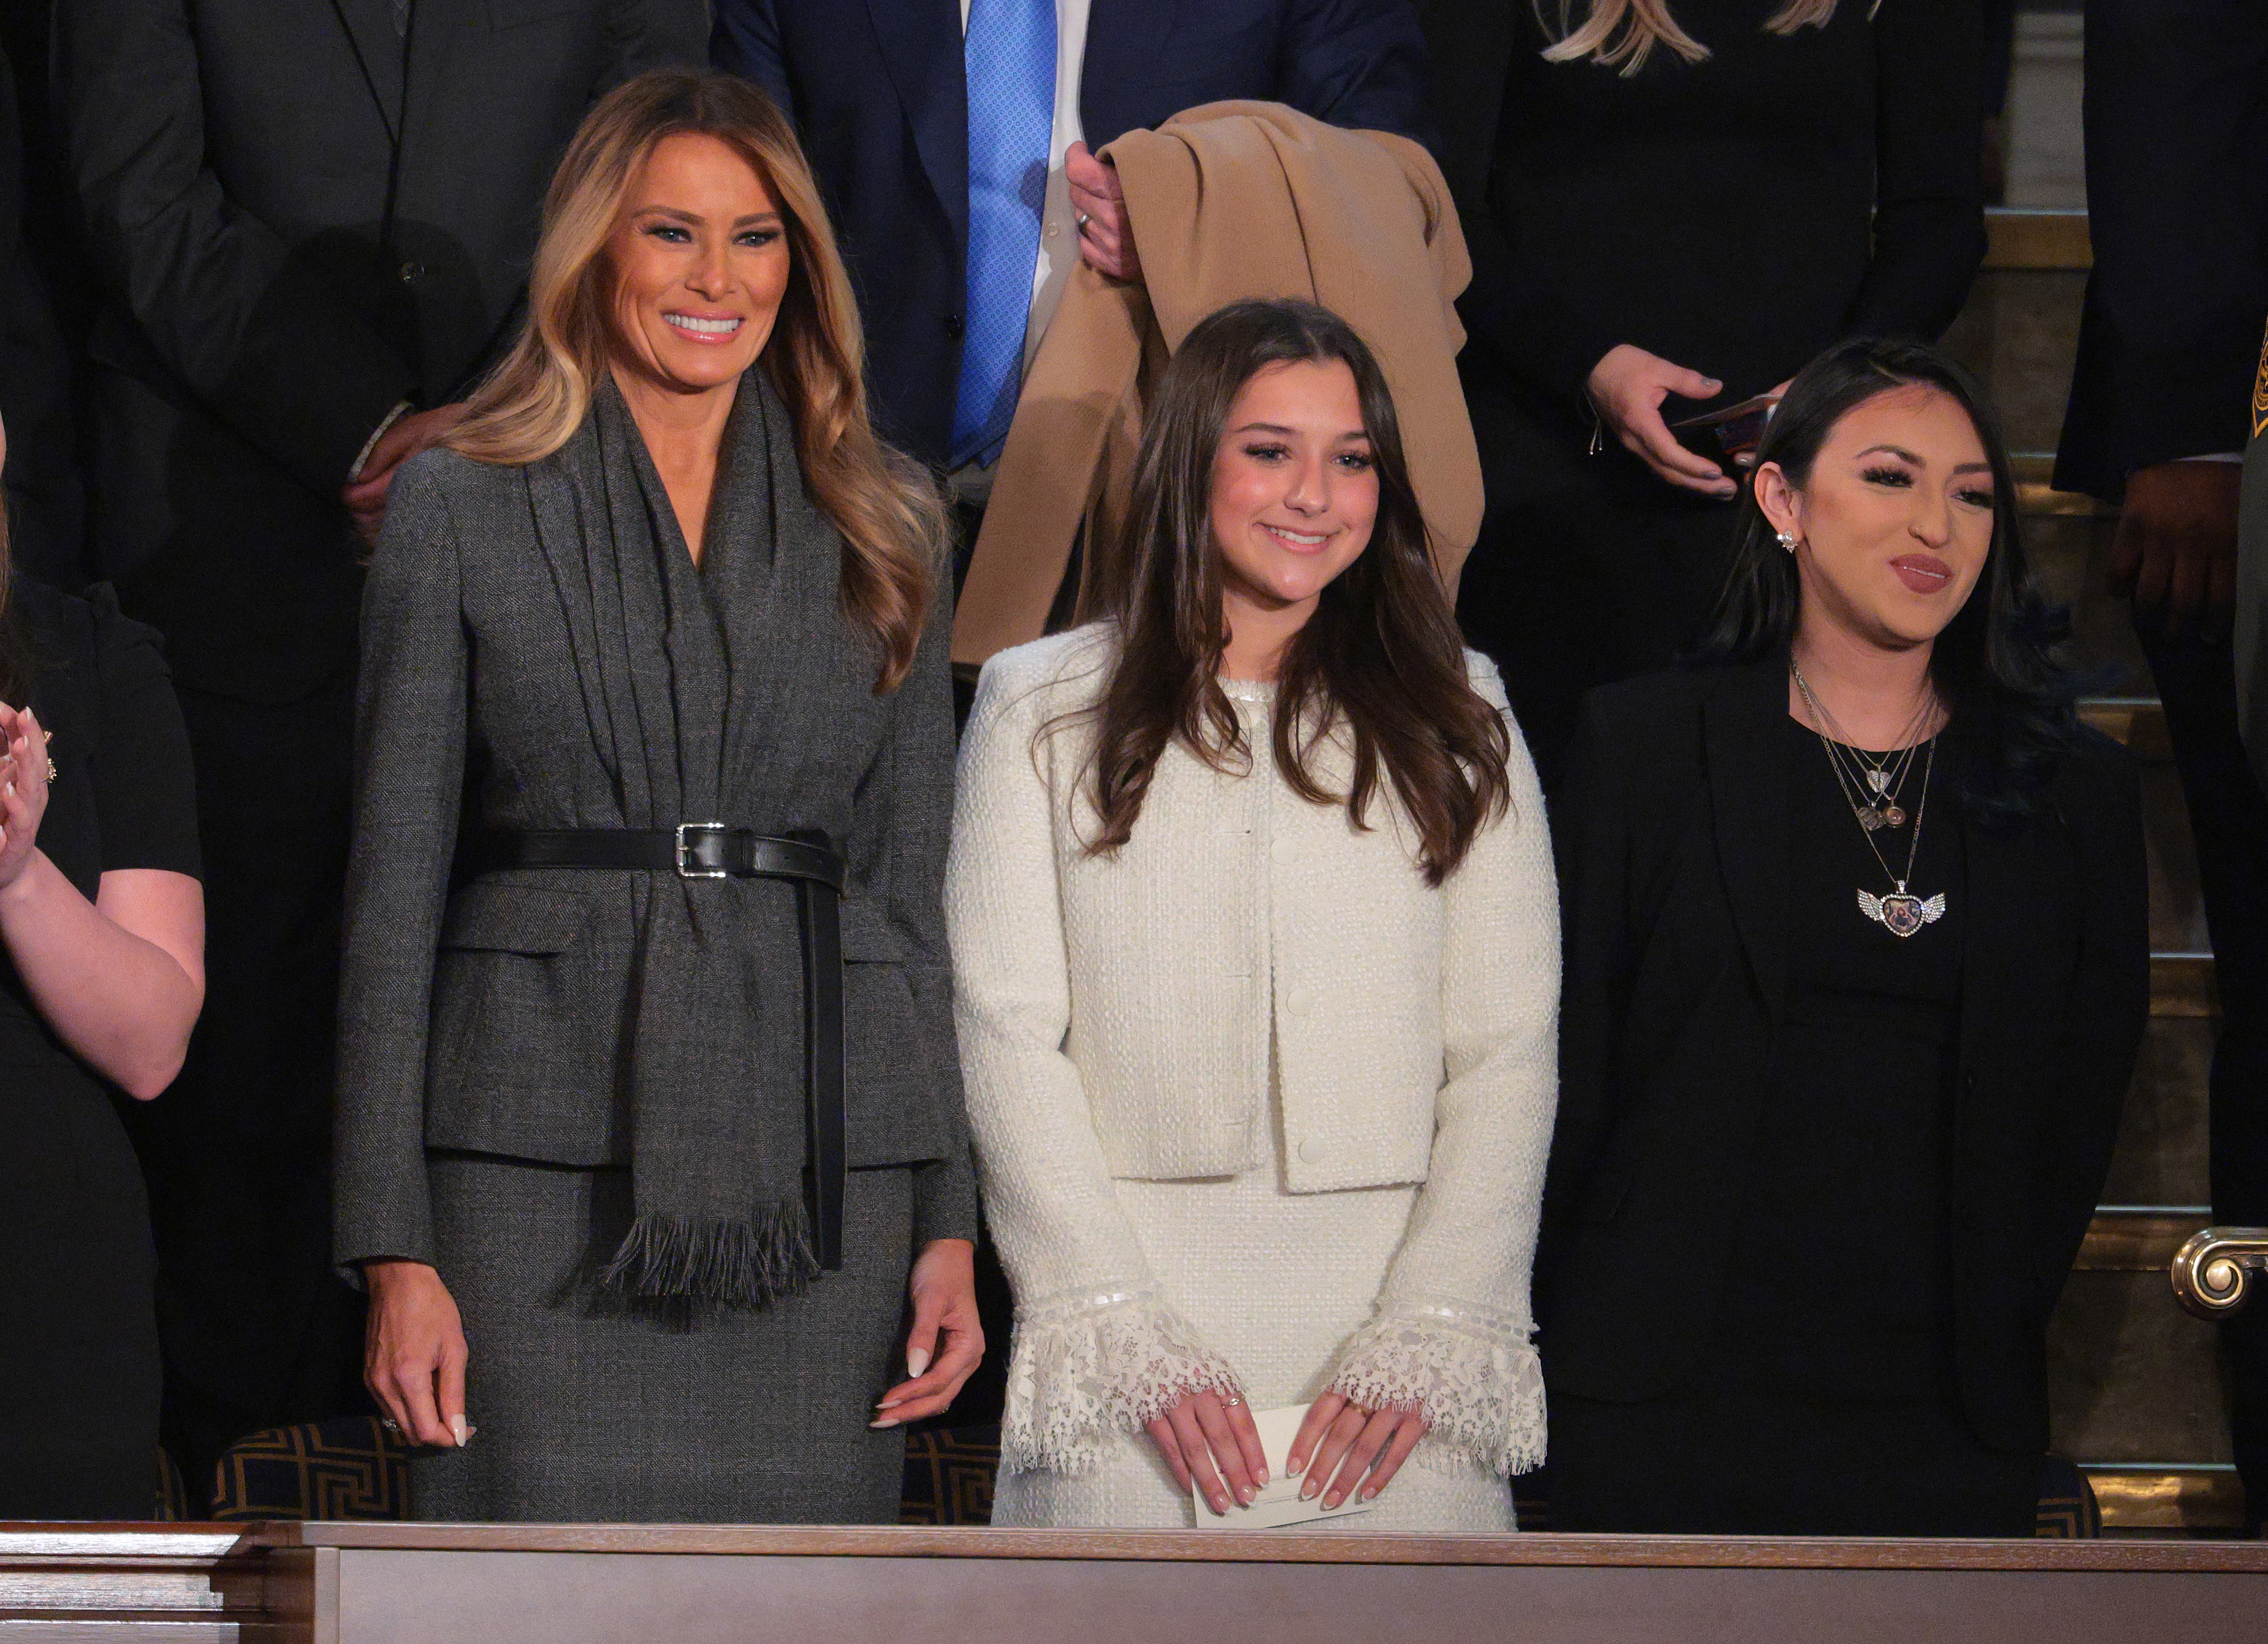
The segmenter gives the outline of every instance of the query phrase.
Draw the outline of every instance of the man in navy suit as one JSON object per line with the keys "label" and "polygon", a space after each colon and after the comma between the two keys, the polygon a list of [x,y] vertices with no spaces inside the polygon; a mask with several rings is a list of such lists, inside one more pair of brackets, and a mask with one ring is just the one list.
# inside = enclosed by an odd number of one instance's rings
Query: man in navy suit
{"label": "man in navy suit", "polygon": [[1279,101],[1334,125],[1427,135],[1424,45],[1411,0],[717,0],[712,60],[769,89],[793,117],[822,188],[861,299],[877,423],[902,448],[959,475],[963,498],[980,498],[1013,407],[1014,388],[1078,255],[1115,277],[1139,278],[1114,176],[1092,153],[1129,129],[1152,128],[1188,107],[1233,97]]}

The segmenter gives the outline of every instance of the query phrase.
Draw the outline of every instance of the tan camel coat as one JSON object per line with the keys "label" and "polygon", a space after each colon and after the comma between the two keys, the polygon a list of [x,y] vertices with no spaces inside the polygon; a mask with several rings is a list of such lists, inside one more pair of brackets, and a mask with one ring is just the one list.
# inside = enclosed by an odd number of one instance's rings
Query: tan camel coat
{"label": "tan camel coat", "polygon": [[[1395,135],[1336,129],[1276,103],[1226,100],[1188,110],[1153,131],[1130,131],[1103,151],[1117,166],[1144,281],[1130,285],[1078,265],[1027,380],[958,606],[952,658],[965,668],[1048,630],[1082,522],[1088,544],[1114,542],[1150,394],[1165,363],[1197,321],[1233,300],[1298,296],[1331,309],[1355,328],[1377,355],[1395,402],[1412,477],[1443,579],[1451,590],[1482,521],[1483,476],[1454,360],[1465,335],[1452,303],[1470,279],[1470,263],[1448,190],[1436,163],[1418,143]],[[1073,613],[1078,621],[1105,613],[1117,570],[1104,550],[1084,555]]]}

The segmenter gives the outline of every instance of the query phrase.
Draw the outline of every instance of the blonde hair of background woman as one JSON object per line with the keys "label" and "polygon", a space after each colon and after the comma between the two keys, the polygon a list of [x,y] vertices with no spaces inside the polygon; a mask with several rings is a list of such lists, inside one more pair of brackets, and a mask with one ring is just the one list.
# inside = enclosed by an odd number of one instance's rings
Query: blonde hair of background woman
{"label": "blonde hair of background woman", "polygon": [[[1588,16],[1579,27],[1572,23],[1572,12],[1578,0],[1558,0],[1557,41],[1543,54],[1549,62],[1569,62],[1588,57],[1607,67],[1619,64],[1624,77],[1638,72],[1656,43],[1663,44],[1689,63],[1700,62],[1711,55],[1707,48],[1685,33],[1671,15],[1668,0],[1587,0]],[[1787,36],[1804,26],[1824,27],[1834,13],[1838,0],[1789,0],[1763,25],[1767,31]],[[1554,26],[1543,16],[1544,0],[1533,0],[1538,18],[1549,32]],[[1881,0],[1873,0],[1868,14],[1871,18]]]}
{"label": "blonde hair of background woman", "polygon": [[548,190],[528,288],[528,319],[512,349],[470,398],[467,416],[445,443],[474,461],[525,466],[557,452],[584,423],[595,385],[608,369],[614,279],[605,253],[629,191],[647,157],[665,137],[687,132],[713,136],[735,150],[763,180],[782,210],[791,253],[791,279],[761,362],[794,418],[804,481],[817,505],[844,537],[839,597],[846,616],[873,636],[883,653],[875,691],[894,690],[909,672],[934,594],[946,533],[941,497],[930,474],[875,437],[863,386],[863,336],[850,286],[810,168],[790,124],[769,97],[750,84],[718,72],[666,70],[645,73],[617,87],[590,111],[569,147]]}

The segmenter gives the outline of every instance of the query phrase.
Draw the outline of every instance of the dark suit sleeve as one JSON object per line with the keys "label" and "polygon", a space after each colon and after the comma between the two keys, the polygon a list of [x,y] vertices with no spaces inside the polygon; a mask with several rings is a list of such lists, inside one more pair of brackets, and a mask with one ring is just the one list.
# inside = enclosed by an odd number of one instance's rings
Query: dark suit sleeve
{"label": "dark suit sleeve", "polygon": [[1432,145],[1435,142],[1423,34],[1411,0],[1290,0],[1279,41],[1278,100],[1334,126],[1394,132]]}
{"label": "dark suit sleeve", "polygon": [[2049,1119],[2037,1245],[2043,1312],[2052,1307],[2071,1269],[2106,1179],[2148,1013],[2149,981],[2146,874],[2139,774],[2124,749],[2098,741],[2067,771],[2059,798],[2073,839],[2081,903],[2081,938],[2068,1015],[2064,1080],[2050,1092],[2061,1106]]}
{"label": "dark suit sleeve", "polygon": [[1980,168],[1982,30],[1977,0],[1903,0],[1877,12],[1876,203],[1874,257],[1845,323],[1848,333],[1936,338],[1952,322],[1965,299],[1985,249]]}
{"label": "dark suit sleeve", "polygon": [[1539,1322],[1547,1328],[1554,1254],[1574,1220],[1616,1117],[1612,1092],[1616,1048],[1624,1028],[1633,963],[1631,894],[1635,815],[1619,778],[1624,763],[1616,751],[1629,739],[1613,725],[1595,693],[1586,701],[1553,824],[1562,910],[1563,958],[1559,1056],[1560,1093],[1547,1171],[1537,1269]]}
{"label": "dark suit sleeve", "polygon": [[2248,435],[2248,404],[2268,310],[2268,8],[2253,0],[2089,0],[2085,18],[2085,132],[2087,184],[2094,252],[2073,383],[2055,483],[2117,501],[2132,470],[2157,462],[2242,450]]}
{"label": "dark suit sleeve", "polygon": [[795,112],[772,0],[716,0],[714,23],[711,39],[711,57],[714,65],[762,86],[793,119]]}
{"label": "dark suit sleeve", "polygon": [[871,896],[898,939],[919,1043],[906,1050],[923,1058],[944,1156],[917,1171],[915,1213],[917,1245],[941,1237],[976,1239],[978,1223],[977,1200],[953,1011],[952,967],[944,919],[942,887],[954,804],[954,741],[949,654],[952,614],[949,587],[940,591],[909,675],[892,697],[886,739],[855,795],[851,836],[845,844],[853,895]]}
{"label": "dark suit sleeve", "polygon": [[97,273],[118,294],[163,362],[212,414],[321,496],[336,494],[367,437],[394,405],[414,393],[413,368],[268,226],[230,202],[206,161],[202,84],[187,0],[73,0],[55,10],[55,63],[70,168],[85,212]]}
{"label": "dark suit sleeve", "polygon": [[461,615],[459,533],[431,468],[451,457],[433,453],[411,460],[397,476],[364,595],[355,765],[354,827],[346,889],[335,1142],[335,1257],[342,1266],[377,1257],[435,1261],[423,1150],[429,1018],[438,940],[459,828],[467,737],[468,652]]}
{"label": "dark suit sleeve", "polygon": [[608,69],[593,90],[593,100],[622,82],[645,71],[664,67],[698,67],[708,63],[709,20],[706,0],[608,0],[608,29],[610,50]]}

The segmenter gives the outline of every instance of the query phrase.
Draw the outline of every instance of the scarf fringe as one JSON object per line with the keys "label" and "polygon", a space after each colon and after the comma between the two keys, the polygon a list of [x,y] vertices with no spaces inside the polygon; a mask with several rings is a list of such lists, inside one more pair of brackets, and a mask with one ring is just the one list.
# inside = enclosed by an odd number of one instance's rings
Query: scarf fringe
{"label": "scarf fringe", "polygon": [[806,1288],[820,1270],[809,1240],[806,1207],[799,1201],[754,1218],[696,1219],[640,1213],[600,1279],[600,1288],[622,1297],[638,1301],[681,1300],[714,1306],[761,1309]]}

